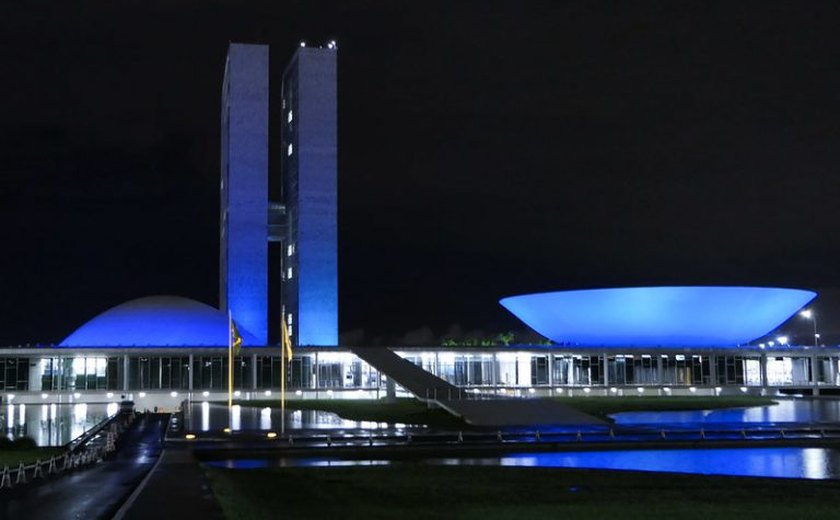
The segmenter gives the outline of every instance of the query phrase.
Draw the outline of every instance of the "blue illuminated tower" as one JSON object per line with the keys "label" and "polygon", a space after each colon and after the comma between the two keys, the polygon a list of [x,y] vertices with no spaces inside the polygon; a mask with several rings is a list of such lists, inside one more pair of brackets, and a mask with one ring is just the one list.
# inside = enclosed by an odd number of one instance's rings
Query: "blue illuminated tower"
{"label": "blue illuminated tower", "polygon": [[332,42],[327,48],[300,47],[285,70],[282,82],[283,124],[282,149],[287,234],[283,255],[283,311],[295,345],[338,345],[337,190],[337,79],[335,46]]}
{"label": "blue illuminated tower", "polygon": [[220,309],[225,312],[230,311],[240,328],[254,337],[257,345],[266,345],[268,341],[268,246],[267,239],[268,181],[269,54],[268,46],[231,43],[229,47],[222,92],[220,245]]}

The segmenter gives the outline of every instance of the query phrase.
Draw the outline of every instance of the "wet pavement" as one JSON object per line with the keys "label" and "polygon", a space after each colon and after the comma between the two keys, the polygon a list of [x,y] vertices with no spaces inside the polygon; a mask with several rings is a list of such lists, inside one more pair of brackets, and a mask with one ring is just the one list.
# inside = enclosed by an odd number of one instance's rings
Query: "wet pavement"
{"label": "wet pavement", "polygon": [[220,520],[224,518],[222,511],[199,464],[194,457],[190,447],[169,446],[162,455],[160,463],[155,468],[149,478],[136,495],[131,497],[116,519],[122,520],[147,520],[151,518],[200,518],[204,520]]}
{"label": "wet pavement", "polygon": [[0,494],[0,519],[21,519],[32,518],[55,519],[96,519],[111,518],[156,462],[163,446],[163,436],[169,416],[165,414],[147,414],[138,419],[122,438],[119,449],[114,457],[88,468],[56,477],[41,483],[4,490]]}

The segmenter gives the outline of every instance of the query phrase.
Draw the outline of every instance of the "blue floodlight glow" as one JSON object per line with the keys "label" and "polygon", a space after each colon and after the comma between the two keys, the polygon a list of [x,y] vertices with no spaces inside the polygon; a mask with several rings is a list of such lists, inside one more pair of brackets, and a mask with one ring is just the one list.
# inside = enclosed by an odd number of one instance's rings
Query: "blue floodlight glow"
{"label": "blue floodlight glow", "polygon": [[[150,296],[129,301],[103,312],[83,325],[61,342],[60,347],[192,347],[203,346],[224,347],[228,346],[228,318],[226,314],[206,304],[186,298],[174,296]],[[257,340],[239,324],[238,329],[246,345],[253,345]]]}
{"label": "blue floodlight glow", "polygon": [[730,347],[743,345],[774,330],[817,296],[816,292],[796,289],[757,287],[727,287],[674,286],[660,287],[617,288],[536,293],[509,297],[500,300],[501,304],[535,331],[557,343],[582,346],[621,347]]}

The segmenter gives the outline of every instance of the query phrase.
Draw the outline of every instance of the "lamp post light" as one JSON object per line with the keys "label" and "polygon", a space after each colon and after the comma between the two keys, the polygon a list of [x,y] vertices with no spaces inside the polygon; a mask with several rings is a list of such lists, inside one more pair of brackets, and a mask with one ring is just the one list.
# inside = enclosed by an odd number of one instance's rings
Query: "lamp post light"
{"label": "lamp post light", "polygon": [[815,313],[811,309],[807,309],[800,312],[800,316],[807,319],[811,320],[813,324],[814,344],[815,348],[819,346],[819,342],[820,336],[817,329],[817,321]]}

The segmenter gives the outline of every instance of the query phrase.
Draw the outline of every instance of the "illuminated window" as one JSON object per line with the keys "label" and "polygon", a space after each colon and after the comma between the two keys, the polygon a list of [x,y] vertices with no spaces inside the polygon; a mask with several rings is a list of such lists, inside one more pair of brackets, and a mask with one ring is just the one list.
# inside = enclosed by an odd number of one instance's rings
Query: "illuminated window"
{"label": "illuminated window", "polygon": [[289,244],[287,247],[287,256],[291,256],[293,255],[295,251],[295,247],[294,244]]}
{"label": "illuminated window", "polygon": [[293,113],[290,109],[289,113],[288,111],[287,122],[290,123],[293,121]]}
{"label": "illuminated window", "polygon": [[287,316],[287,324],[291,326],[292,324],[293,326],[293,314],[291,313],[290,312]]}
{"label": "illuminated window", "polygon": [[293,144],[290,143],[288,146],[287,151],[287,155],[290,156],[292,155],[293,151]]}
{"label": "illuminated window", "polygon": [[288,267],[287,270],[287,279],[289,279],[289,280],[293,278],[293,272],[292,267]]}

